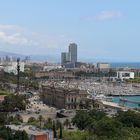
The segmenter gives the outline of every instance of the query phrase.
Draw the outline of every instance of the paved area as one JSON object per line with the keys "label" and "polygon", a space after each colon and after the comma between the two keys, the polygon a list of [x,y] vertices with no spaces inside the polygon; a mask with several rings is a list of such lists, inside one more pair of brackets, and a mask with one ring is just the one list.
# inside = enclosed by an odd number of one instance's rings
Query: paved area
{"label": "paved area", "polygon": [[26,111],[22,111],[17,113],[18,112],[13,113],[13,115],[18,114],[20,114],[22,116],[23,120],[23,122],[27,122],[30,117],[35,117],[37,119],[39,115],[42,115],[44,119],[46,119],[50,118],[55,119],[56,117],[56,108],[47,106],[48,105],[43,104],[42,100],[41,102],[40,99],[39,95],[35,94],[37,95],[35,95],[30,98],[29,97],[29,102],[30,102],[27,107]]}

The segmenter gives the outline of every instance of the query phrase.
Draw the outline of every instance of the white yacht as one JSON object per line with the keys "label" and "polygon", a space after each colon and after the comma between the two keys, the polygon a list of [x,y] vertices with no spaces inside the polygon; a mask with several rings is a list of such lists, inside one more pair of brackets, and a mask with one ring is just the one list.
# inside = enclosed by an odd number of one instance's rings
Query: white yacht
{"label": "white yacht", "polygon": [[94,96],[94,99],[97,100],[101,100],[105,101],[112,102],[113,98],[114,97],[108,96],[106,96],[102,94]]}

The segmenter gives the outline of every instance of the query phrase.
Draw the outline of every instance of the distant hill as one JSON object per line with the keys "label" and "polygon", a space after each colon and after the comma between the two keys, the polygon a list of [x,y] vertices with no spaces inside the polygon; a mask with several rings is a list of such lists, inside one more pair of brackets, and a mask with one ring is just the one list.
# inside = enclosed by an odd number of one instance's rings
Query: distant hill
{"label": "distant hill", "polygon": [[11,56],[16,57],[20,57],[21,59],[25,58],[25,55],[14,53],[2,51],[0,51],[0,57]]}
{"label": "distant hill", "polygon": [[42,61],[55,62],[59,62],[60,60],[59,55],[54,54],[50,55],[51,54],[47,55],[39,55],[41,54],[37,55],[25,55],[21,54],[8,52],[2,51],[0,51],[0,57],[11,56],[16,57],[20,57],[22,59],[26,58],[24,57],[26,56],[30,56],[32,62],[33,61]]}
{"label": "distant hill", "polygon": [[[32,55],[26,55],[25,53],[25,55],[21,54],[8,52],[2,51],[0,51],[0,57],[9,56],[20,57],[22,59],[26,58],[24,57],[26,56],[30,56],[32,62],[33,61],[41,62],[41,61],[43,62],[48,61],[46,62],[56,63],[60,63],[61,59],[61,58],[60,54],[54,54],[56,53],[52,54],[45,54],[47,55],[43,54],[44,55],[38,54],[34,55],[30,54]],[[79,57],[78,61],[83,62],[93,63],[100,62],[112,62],[111,60],[103,58],[93,58],[91,57],[87,58],[83,57]]]}
{"label": "distant hill", "polygon": [[56,63],[60,62],[60,56],[58,55],[30,55],[32,61],[45,61],[49,62]]}

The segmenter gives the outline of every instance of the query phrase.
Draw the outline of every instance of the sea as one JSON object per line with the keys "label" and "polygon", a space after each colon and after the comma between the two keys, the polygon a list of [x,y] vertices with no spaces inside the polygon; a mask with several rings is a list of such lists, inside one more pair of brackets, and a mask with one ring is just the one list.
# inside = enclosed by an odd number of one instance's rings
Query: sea
{"label": "sea", "polygon": [[112,62],[114,63],[109,63],[111,64],[111,68],[127,68],[125,67],[130,68],[140,68],[140,62]]}
{"label": "sea", "polygon": [[[113,62],[115,63],[110,63],[112,68],[140,68],[140,62]],[[125,98],[129,100],[136,101],[140,102],[140,96],[122,96]],[[131,107],[135,107],[140,108],[140,106],[138,104],[130,103],[125,103],[125,105]],[[119,96],[115,96],[113,99],[113,102],[118,103],[120,103],[119,97],[120,98]]]}
{"label": "sea", "polygon": [[[140,102],[140,96],[123,96],[124,98],[128,100]],[[126,103],[123,105],[130,107],[136,108],[140,108],[140,106],[138,104],[130,103]],[[116,103],[122,104],[120,101],[120,96],[114,96],[113,98],[113,102]]]}

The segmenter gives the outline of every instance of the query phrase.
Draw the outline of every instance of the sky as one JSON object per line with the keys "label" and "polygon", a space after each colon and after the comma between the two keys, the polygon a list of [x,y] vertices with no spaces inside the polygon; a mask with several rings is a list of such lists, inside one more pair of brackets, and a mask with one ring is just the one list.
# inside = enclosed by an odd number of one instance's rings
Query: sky
{"label": "sky", "polygon": [[78,46],[78,61],[88,61],[92,62],[97,61],[126,62],[140,62],[140,7],[139,9],[140,1],[138,0],[0,0],[0,51],[4,51],[17,53],[27,55],[36,55],[49,56],[53,57],[58,61],[62,52],[68,51],[68,47],[69,43],[75,42]]}

